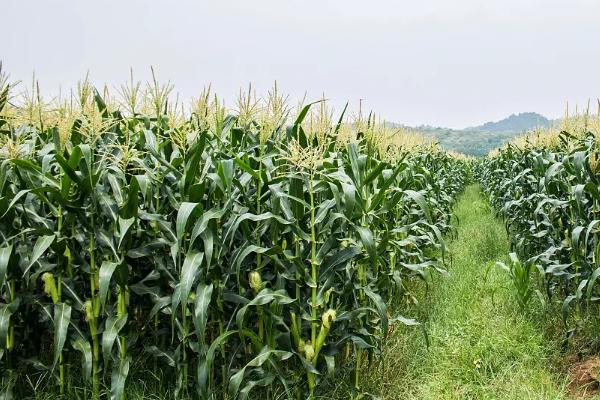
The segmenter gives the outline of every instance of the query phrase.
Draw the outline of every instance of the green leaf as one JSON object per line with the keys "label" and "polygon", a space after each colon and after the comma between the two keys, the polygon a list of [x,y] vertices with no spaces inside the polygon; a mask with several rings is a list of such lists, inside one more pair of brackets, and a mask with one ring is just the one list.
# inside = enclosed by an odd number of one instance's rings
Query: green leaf
{"label": "green leaf", "polygon": [[[80,148],[77,145],[71,152],[68,162],[65,161],[60,154],[57,160],[61,166],[65,163],[65,168],[63,168],[63,171],[67,172],[66,174],[61,176],[61,195],[66,198],[68,197],[73,179],[74,176],[76,182],[81,186],[80,179],[74,170],[77,166],[81,159],[83,155]],[[66,167],[69,171],[64,171]]]}
{"label": "green leaf", "polygon": [[143,198],[145,200],[147,200],[151,194],[152,184],[148,176],[142,175],[135,175],[132,179],[136,180]]}
{"label": "green leaf", "polygon": [[123,242],[123,241],[129,232],[135,221],[135,217],[134,219],[133,217],[128,219],[119,218],[119,241],[117,247],[120,251],[121,250]]}
{"label": "green leaf", "polygon": [[0,289],[4,282],[7,272],[10,259],[12,252],[13,244],[8,244],[0,249]]}
{"label": "green leaf", "polygon": [[295,121],[294,122],[294,126],[298,126],[302,123],[309,111],[311,106],[318,103],[322,102],[322,100],[319,100],[308,104],[304,106],[298,114]]}
{"label": "green leaf", "polygon": [[147,346],[146,348],[145,346],[145,351],[155,357],[163,360],[171,367],[175,367],[176,365],[176,361],[173,357],[173,355],[161,350],[156,346]]}
{"label": "green leaf", "polygon": [[119,263],[115,262],[104,261],[101,266],[99,272],[99,292],[100,302],[102,309],[104,309],[108,290],[112,276]]}
{"label": "green leaf", "polygon": [[356,202],[356,190],[355,186],[351,184],[347,184],[342,182],[341,184],[344,195],[345,209],[346,213],[345,213],[348,218],[351,218],[353,214]]}
{"label": "green leaf", "polygon": [[92,353],[91,346],[89,342],[82,338],[79,338],[71,342],[72,347],[77,351],[81,352],[82,356],[82,368],[83,376],[86,382],[91,381],[92,367]]}
{"label": "green leaf", "polygon": [[190,239],[190,248],[193,248],[196,240],[200,235],[204,233],[209,224],[210,220],[222,218],[228,210],[224,208],[220,209],[216,208],[211,208],[202,214],[196,222],[193,227]]}
{"label": "green leaf", "polygon": [[203,150],[204,148],[205,138],[203,134],[195,143],[191,146],[190,151],[191,156],[186,163],[182,182],[183,186],[183,193],[189,194],[189,189],[193,184],[195,180],[197,174],[199,170],[199,165],[202,158]]}
{"label": "green leaf", "polygon": [[405,190],[404,193],[409,197],[414,200],[424,213],[429,223],[432,223],[432,219],[431,212],[429,205],[423,194],[420,193],[413,190]]}
{"label": "green leaf", "polygon": [[188,297],[194,282],[197,277],[199,268],[202,262],[203,257],[203,253],[199,252],[193,252],[186,255],[182,268],[180,280],[175,290],[172,300],[172,304],[173,316],[175,316],[176,310],[180,303],[187,304]]}
{"label": "green leaf", "polygon": [[363,188],[362,181],[362,177],[357,146],[356,143],[349,143],[347,150],[354,183],[357,188]]}
{"label": "green leaf", "polygon": [[124,393],[126,380],[129,372],[130,364],[130,359],[129,357],[119,360],[119,363],[114,363],[111,376],[111,400],[121,400],[122,396]]}
{"label": "green leaf", "polygon": [[398,175],[403,169],[403,164],[399,164],[393,171],[392,174],[388,177],[378,189],[377,193],[371,202],[369,210],[373,210],[377,208],[382,201],[389,195],[389,189],[395,182]]}
{"label": "green leaf", "polygon": [[205,356],[200,358],[198,370],[198,379],[197,377],[198,386],[202,399],[209,399],[210,397],[209,393],[208,376],[213,367],[214,357],[216,350],[223,345],[230,336],[238,333],[238,330],[231,330],[223,333],[212,342]]}
{"label": "green leaf", "polygon": [[360,240],[367,252],[370,258],[373,265],[377,262],[377,256],[374,238],[372,233],[370,229],[365,227],[357,227],[355,228],[359,236]]}
{"label": "green leaf", "polygon": [[72,156],[69,160],[65,159],[61,154],[57,153],[55,154],[55,158],[58,163],[61,167],[63,171],[69,179],[63,179],[63,183],[61,189],[61,193],[65,196],[68,194],[71,182],[74,181],[83,192],[88,193],[90,190],[90,186],[88,182],[80,177],[74,169],[76,165],[72,165],[69,161],[73,160],[79,162],[82,154],[81,152],[81,148],[78,146],[74,148]]}
{"label": "green leaf", "polygon": [[291,357],[292,353],[284,351],[271,349],[267,346],[265,346],[258,355],[249,362],[239,371],[230,378],[229,385],[229,394],[232,398],[236,398],[241,384],[245,376],[246,370],[251,367],[259,367],[261,366],[272,357],[277,357],[281,359],[285,359]]}
{"label": "green leaf", "polygon": [[207,321],[209,320],[208,309],[211,300],[213,289],[213,285],[211,284],[207,285],[199,284],[196,290],[196,294],[194,312],[194,323],[196,330],[197,339],[202,350],[205,345],[205,333]]}
{"label": "green leaf", "polygon": [[15,196],[14,196],[4,212],[0,217],[0,219],[5,217],[6,215],[14,206],[20,199],[32,191],[33,190],[27,189],[19,191]]}
{"label": "green leaf", "polygon": [[386,164],[382,162],[381,162],[377,164],[377,165],[369,174],[365,179],[363,183],[365,186],[370,184],[376,179],[381,176],[382,176],[382,171],[386,168]]}
{"label": "green leaf", "polygon": [[596,268],[590,277],[589,280],[586,290],[586,299],[589,301],[591,299],[593,292],[594,287],[597,280],[600,275],[600,268]]}
{"label": "green leaf", "polygon": [[188,222],[189,218],[199,205],[199,203],[184,202],[181,205],[177,213],[176,226],[177,239],[180,246],[181,246]]}
{"label": "green leaf", "polygon": [[110,361],[110,357],[115,340],[120,332],[126,324],[127,320],[127,314],[119,318],[115,318],[113,315],[108,317],[105,323],[105,327],[104,331],[102,335],[102,345],[103,357],[106,364]]}
{"label": "green leaf", "polygon": [[347,110],[349,103],[347,102],[344,107],[340,116],[333,132],[334,136],[337,136],[338,132],[342,125],[344,116]]}
{"label": "green leaf", "polygon": [[25,277],[30,269],[38,260],[50,246],[55,240],[55,235],[50,235],[48,236],[42,236],[37,239],[32,251],[29,261],[29,263],[25,269],[23,273],[23,277]]}
{"label": "green leaf", "polygon": [[314,221],[316,225],[317,224],[320,224],[325,218],[326,217],[329,210],[336,205],[336,201],[334,199],[330,199],[323,202],[317,207],[317,213]]}
{"label": "green leaf", "polygon": [[108,118],[109,116],[107,109],[107,106],[105,102],[96,88],[94,88],[94,100],[103,118]]}
{"label": "green leaf", "polygon": [[0,304],[0,342],[1,348],[5,348],[9,329],[10,325],[10,318],[18,308],[19,304],[18,298],[15,302],[7,304]]}
{"label": "green leaf", "polygon": [[65,344],[66,339],[71,317],[71,306],[64,303],[60,303],[55,305],[54,310],[54,360],[53,364],[56,366]]}
{"label": "green leaf", "polygon": [[275,291],[265,288],[258,293],[253,300],[249,302],[243,307],[239,310],[236,316],[236,323],[239,329],[242,329],[244,326],[244,318],[247,311],[249,307],[254,306],[261,306],[269,303],[275,301],[279,304],[289,304],[295,301],[287,295],[287,293],[283,289]]}
{"label": "green leaf", "polygon": [[381,324],[382,335],[387,335],[389,323],[387,313],[387,307],[380,295],[374,292],[368,288],[364,288],[365,293],[373,302],[378,312]]}
{"label": "green leaf", "polygon": [[[243,400],[247,399],[251,391],[257,386],[262,387],[266,387],[271,385],[275,379],[275,374],[268,373],[265,377],[258,380],[254,380],[248,381],[244,387],[239,391],[238,400]],[[292,398],[289,393],[285,393],[289,396],[286,398]],[[282,375],[283,377],[283,370]]]}
{"label": "green leaf", "polygon": [[233,236],[242,222],[248,220],[255,222],[270,220],[274,220],[283,225],[289,225],[292,223],[270,212],[266,212],[258,215],[250,213],[245,213],[239,216],[231,226],[230,226],[225,235],[224,242],[231,241],[233,240]]}
{"label": "green leaf", "polygon": [[120,216],[124,219],[131,219],[139,214],[138,213],[139,201],[138,196],[140,188],[138,181],[135,177],[131,179],[129,186],[127,200],[123,206],[120,210]]}
{"label": "green leaf", "polygon": [[244,161],[238,157],[235,157],[234,160],[237,165],[243,170],[249,174],[255,179],[260,179],[260,174],[256,171],[249,165]]}
{"label": "green leaf", "polygon": [[233,180],[234,172],[234,159],[228,159],[226,160],[221,160],[218,164],[217,172],[219,176],[222,180],[227,190],[230,190],[231,185]]}
{"label": "green leaf", "polygon": [[58,190],[61,189],[57,180],[53,178],[48,176],[42,172],[40,167],[36,164],[29,160],[23,159],[12,159],[11,162],[20,168],[18,169],[33,175],[40,180],[43,184],[42,186]]}

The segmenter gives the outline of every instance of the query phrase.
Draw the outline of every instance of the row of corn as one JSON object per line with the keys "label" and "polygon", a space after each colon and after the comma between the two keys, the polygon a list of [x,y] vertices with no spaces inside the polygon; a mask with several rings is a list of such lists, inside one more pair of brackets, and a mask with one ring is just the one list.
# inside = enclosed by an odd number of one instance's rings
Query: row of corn
{"label": "row of corn", "polygon": [[600,291],[598,279],[600,275],[600,180],[598,165],[600,122],[600,114],[594,115],[587,112],[572,116],[568,115],[552,128],[536,130],[516,139],[493,153],[476,167],[476,174],[489,198],[490,202],[504,218],[512,241],[513,257],[509,269],[516,285],[519,302],[523,308],[532,297],[538,297],[542,304],[558,312],[564,325],[564,331],[568,338],[581,327],[587,316],[596,314]]}
{"label": "row of corn", "polygon": [[312,398],[341,365],[354,369],[349,384],[360,395],[360,370],[378,354],[393,324],[417,324],[403,315],[415,281],[442,267],[433,254],[443,256],[443,234],[448,231],[453,198],[466,181],[468,164],[409,133],[394,131],[374,122],[373,116],[335,119],[323,101],[299,107],[295,113],[275,87],[262,99],[249,92],[241,94],[233,113],[206,90],[188,109],[170,100],[171,86],[152,81],[145,87],[133,80],[120,88],[120,100],[99,92],[85,80],[67,101],[44,102],[35,86],[20,98],[4,78],[0,99],[0,386],[4,398],[22,398],[44,389],[71,398],[125,398],[131,377],[158,377],[164,390],[178,398],[245,398],[254,392],[282,398]]}

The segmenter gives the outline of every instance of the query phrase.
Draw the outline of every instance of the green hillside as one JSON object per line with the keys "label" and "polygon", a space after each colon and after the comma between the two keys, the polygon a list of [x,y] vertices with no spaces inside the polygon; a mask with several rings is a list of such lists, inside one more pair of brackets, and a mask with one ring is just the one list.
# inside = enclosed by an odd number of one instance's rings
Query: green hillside
{"label": "green hillside", "polygon": [[[468,155],[479,156],[484,156],[491,150],[500,146],[514,137],[536,127],[542,126],[546,127],[551,124],[551,120],[537,113],[531,112],[524,112],[526,113],[513,114],[506,118],[499,121],[491,122],[487,122],[479,126],[466,128],[461,130],[423,125],[414,128],[427,136],[435,138],[445,148],[463,153]],[[392,125],[400,126],[402,125],[392,123]]]}
{"label": "green hillside", "polygon": [[535,112],[524,112],[526,113],[513,114],[506,118],[499,121],[486,123],[477,127],[465,128],[464,131],[504,132],[521,132],[537,127],[550,127],[551,121],[545,117]]}
{"label": "green hillside", "polygon": [[422,131],[425,135],[435,137],[442,147],[469,155],[478,156],[485,156],[491,150],[498,147],[524,131],[516,131],[496,132],[469,130],[470,131],[439,128]]}

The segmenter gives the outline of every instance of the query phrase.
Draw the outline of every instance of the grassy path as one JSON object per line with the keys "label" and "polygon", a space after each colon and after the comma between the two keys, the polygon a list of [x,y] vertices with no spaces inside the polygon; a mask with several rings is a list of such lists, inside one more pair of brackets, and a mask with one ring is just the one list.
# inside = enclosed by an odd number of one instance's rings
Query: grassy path
{"label": "grassy path", "polygon": [[507,274],[493,265],[497,261],[507,259],[508,243],[502,222],[494,217],[479,193],[479,188],[474,185],[467,188],[455,208],[457,218],[458,238],[448,244],[452,260],[449,277],[436,277],[427,303],[420,308],[428,311],[420,317],[425,320],[431,346],[426,350],[424,338],[418,330],[401,329],[388,343],[383,365],[379,368],[372,368],[365,387],[370,393],[385,399],[565,399],[564,382],[550,370],[549,358],[551,354],[543,337],[543,327],[532,318],[526,318],[518,311]]}

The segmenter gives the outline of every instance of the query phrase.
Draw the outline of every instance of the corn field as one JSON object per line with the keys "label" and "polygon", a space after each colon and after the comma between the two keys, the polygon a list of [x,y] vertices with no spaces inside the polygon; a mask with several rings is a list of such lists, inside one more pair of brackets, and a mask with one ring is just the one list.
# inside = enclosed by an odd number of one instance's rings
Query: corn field
{"label": "corn field", "polygon": [[[443,270],[444,234],[448,233],[453,200],[468,178],[469,164],[410,133],[394,131],[360,114],[351,120],[343,111],[336,119],[324,100],[292,108],[275,86],[263,99],[244,91],[231,111],[207,89],[188,108],[173,100],[171,84],[127,82],[114,96],[83,81],[68,100],[44,101],[36,84],[20,96],[5,75],[0,75],[0,379],[3,399],[24,398],[44,389],[70,398],[127,398],[128,377],[154,374],[174,398],[245,398],[259,392],[270,398],[313,398],[341,366],[352,369],[350,385],[357,396],[361,393],[360,370],[379,355],[389,332],[395,324],[419,324],[404,312],[415,299],[411,288],[431,272]],[[547,265],[549,289],[572,291],[586,282],[579,292],[594,296],[596,223],[598,199],[589,164],[593,138],[581,138],[573,151],[532,153],[509,151],[490,162],[484,178],[490,191],[504,178],[493,171],[504,166],[513,173],[503,191],[491,193],[495,204],[520,193],[507,211],[514,216],[526,215],[547,231],[558,219],[563,225],[547,234],[517,240],[524,251],[547,249],[550,240],[553,250],[537,257],[541,260],[557,260]],[[546,200],[539,205],[538,179],[544,179]],[[577,249],[565,265],[566,248]],[[512,222],[515,231],[529,226]]]}
{"label": "corn field", "polygon": [[518,298],[524,307],[531,297],[538,297],[549,309],[558,311],[562,320],[567,339],[581,327],[585,320],[584,316],[597,314],[597,305],[600,293],[598,278],[600,274],[600,200],[598,166],[600,123],[600,114],[592,115],[588,113],[565,117],[560,125],[548,130],[538,130],[517,139],[492,154],[475,168],[476,174],[489,198],[490,202],[504,219],[512,241],[513,252],[511,269],[518,288]]}

